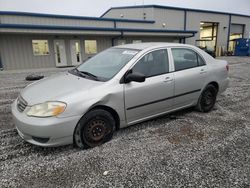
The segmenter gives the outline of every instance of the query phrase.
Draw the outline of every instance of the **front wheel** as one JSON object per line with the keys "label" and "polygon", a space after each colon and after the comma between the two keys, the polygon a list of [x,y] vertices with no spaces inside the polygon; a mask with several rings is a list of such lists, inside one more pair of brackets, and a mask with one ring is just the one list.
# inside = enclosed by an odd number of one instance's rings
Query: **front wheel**
{"label": "front wheel", "polygon": [[218,91],[217,90],[215,86],[211,85],[207,85],[205,89],[202,92],[199,98],[198,102],[196,106],[197,110],[201,112],[208,112],[212,110],[215,104]]}
{"label": "front wheel", "polygon": [[115,121],[113,117],[108,111],[101,109],[96,109],[92,110],[82,117],[77,126],[74,133],[74,144],[78,147],[82,149],[92,148],[93,147],[98,146],[108,141],[112,138],[115,126]]}

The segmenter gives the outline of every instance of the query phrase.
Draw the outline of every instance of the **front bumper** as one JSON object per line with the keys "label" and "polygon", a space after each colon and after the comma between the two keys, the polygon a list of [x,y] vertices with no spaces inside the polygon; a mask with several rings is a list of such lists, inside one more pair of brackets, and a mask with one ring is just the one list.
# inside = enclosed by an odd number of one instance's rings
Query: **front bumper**
{"label": "front bumper", "polygon": [[23,139],[32,144],[46,147],[58,146],[65,145],[73,143],[73,135],[75,127],[82,116],[77,116],[61,118],[56,117],[42,118],[30,117],[25,114],[25,111],[20,113],[17,109],[17,101],[15,100],[12,105],[11,108],[14,123],[19,134]]}

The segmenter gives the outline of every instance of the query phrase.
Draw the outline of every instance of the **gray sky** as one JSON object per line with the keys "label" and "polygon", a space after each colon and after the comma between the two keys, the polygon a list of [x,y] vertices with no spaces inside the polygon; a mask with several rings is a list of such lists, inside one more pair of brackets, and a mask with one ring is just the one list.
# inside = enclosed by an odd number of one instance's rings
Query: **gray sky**
{"label": "gray sky", "polygon": [[[92,16],[96,16],[98,17],[104,12],[111,7],[118,6],[139,5],[143,5],[143,0],[0,0],[0,11],[11,11],[34,12],[41,13],[62,14],[71,15]],[[170,6],[181,7],[210,10],[227,12],[245,14],[250,16],[250,0],[144,0],[144,4],[154,4]]]}

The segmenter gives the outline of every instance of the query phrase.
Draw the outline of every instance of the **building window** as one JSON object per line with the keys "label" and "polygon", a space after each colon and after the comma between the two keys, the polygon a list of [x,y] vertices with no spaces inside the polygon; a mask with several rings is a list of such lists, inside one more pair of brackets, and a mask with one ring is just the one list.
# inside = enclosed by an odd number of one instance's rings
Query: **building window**
{"label": "building window", "polygon": [[84,43],[85,49],[85,53],[88,54],[96,54],[97,52],[97,41],[95,40],[85,40],[85,45]]}
{"label": "building window", "polygon": [[117,45],[125,45],[126,44],[126,40],[118,40],[117,43]]}
{"label": "building window", "polygon": [[138,43],[142,43],[142,40],[133,40],[132,42],[133,44]]}
{"label": "building window", "polygon": [[36,56],[49,55],[49,49],[48,40],[32,40],[33,55],[34,54]]}

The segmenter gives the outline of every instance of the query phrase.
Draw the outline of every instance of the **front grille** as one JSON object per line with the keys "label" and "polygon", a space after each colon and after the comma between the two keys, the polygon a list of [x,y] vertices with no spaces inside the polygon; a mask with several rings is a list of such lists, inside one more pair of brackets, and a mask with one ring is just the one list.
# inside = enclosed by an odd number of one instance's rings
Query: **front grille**
{"label": "front grille", "polygon": [[18,96],[17,103],[17,108],[19,112],[23,112],[27,106],[27,102],[20,96]]}

